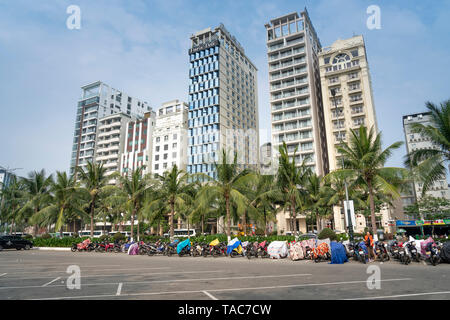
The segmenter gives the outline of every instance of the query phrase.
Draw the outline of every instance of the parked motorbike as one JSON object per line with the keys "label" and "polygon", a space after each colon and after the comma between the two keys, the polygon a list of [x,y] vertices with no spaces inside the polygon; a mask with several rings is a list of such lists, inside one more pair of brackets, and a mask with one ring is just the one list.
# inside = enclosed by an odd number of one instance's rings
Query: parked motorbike
{"label": "parked motorbike", "polygon": [[352,245],[354,249],[353,251],[355,260],[359,261],[365,264],[366,264],[368,259],[368,255],[364,250],[360,243],[356,243]]}
{"label": "parked motorbike", "polygon": [[258,253],[259,243],[257,242],[253,242],[255,243],[250,243],[247,245],[246,254],[247,258],[250,259],[253,257],[257,258],[258,257]]}
{"label": "parked motorbike", "polygon": [[268,246],[267,241],[260,242],[257,248],[257,256],[258,256],[262,258],[269,258],[269,253],[268,255],[267,248]]}
{"label": "parked motorbike", "polygon": [[419,252],[418,252],[414,241],[409,241],[411,242],[407,242],[406,245],[407,250],[411,257],[411,259],[417,261],[415,262],[419,262],[421,261],[421,257]]}
{"label": "parked motorbike", "polygon": [[391,260],[387,249],[387,244],[384,243],[380,241],[376,241],[374,249],[376,257],[382,262]]}
{"label": "parked motorbike", "polygon": [[433,266],[435,266],[440,263],[441,258],[440,257],[440,250],[439,245],[433,242],[429,243],[428,243],[426,247],[426,253],[428,257],[428,259]]}

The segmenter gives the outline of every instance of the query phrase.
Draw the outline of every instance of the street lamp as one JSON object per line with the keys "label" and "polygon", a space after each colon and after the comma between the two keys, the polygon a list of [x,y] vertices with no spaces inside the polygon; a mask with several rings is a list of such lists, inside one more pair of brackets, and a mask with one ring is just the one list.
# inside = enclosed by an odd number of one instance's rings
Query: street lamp
{"label": "street lamp", "polygon": [[[349,201],[348,189],[346,179],[344,178],[345,191],[346,195],[347,211],[348,224],[348,228],[350,240],[352,242],[354,241],[353,232],[353,227],[352,223],[351,216]],[[331,93],[332,95],[336,113],[336,118],[338,118],[338,107],[337,107],[335,95],[336,95],[336,91],[335,89],[331,89]],[[341,135],[339,133],[339,138],[341,145],[343,142],[343,140]],[[344,169],[344,160],[343,156],[341,156],[342,162],[342,169]],[[337,120],[337,124],[338,122],[340,120]]]}

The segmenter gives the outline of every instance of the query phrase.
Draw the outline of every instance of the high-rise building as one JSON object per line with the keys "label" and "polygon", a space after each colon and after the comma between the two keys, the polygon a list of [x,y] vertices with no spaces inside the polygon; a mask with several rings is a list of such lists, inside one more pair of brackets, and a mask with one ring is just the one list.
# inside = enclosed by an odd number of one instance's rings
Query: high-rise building
{"label": "high-rise building", "polygon": [[[436,148],[429,138],[417,133],[412,132],[411,124],[415,123],[419,123],[426,126],[432,124],[431,119],[431,113],[427,112],[422,113],[412,114],[403,116],[403,124],[406,143],[406,147],[408,154],[417,149],[429,149]],[[450,200],[450,190],[448,186],[447,177],[446,177],[435,182],[428,190],[425,194],[432,197],[439,198],[445,198]],[[423,183],[419,181],[413,181],[413,190],[415,194],[416,200],[421,198],[423,187]]]}
{"label": "high-rise building", "polygon": [[259,147],[258,124],[257,75],[257,70],[255,66],[245,54],[244,47],[221,25],[214,29],[208,28],[191,36],[189,84],[189,147],[187,172],[192,173],[204,173],[215,178],[214,162],[219,160],[222,149],[226,149],[230,155],[237,151],[239,164],[241,168],[257,165]]}
{"label": "high-rise building", "polygon": [[323,99],[326,137],[330,172],[341,167],[340,158],[336,148],[342,141],[347,141],[350,133],[349,129],[357,129],[363,125],[370,129],[372,126],[377,133],[378,131],[369,68],[364,40],[362,36],[356,36],[348,39],[335,41],[330,47],[323,48],[319,56],[322,93]]}
{"label": "high-rise building", "polygon": [[88,161],[94,162],[96,145],[98,120],[112,114],[121,113],[131,116],[142,117],[144,113],[151,110],[147,103],[135,98],[115,89],[100,81],[98,81],[81,87],[82,91],[81,97],[78,103],[76,118],[73,144],[70,167],[70,173],[74,175],[75,167],[79,166],[85,170]]}
{"label": "high-rise building", "polygon": [[292,155],[297,148],[296,161],[299,165],[305,160],[308,166],[320,176],[328,172],[328,165],[321,93],[318,55],[321,49],[321,45],[308,14],[306,10],[299,15],[295,12],[275,18],[265,25],[267,33],[267,49],[269,68],[269,80],[272,134],[272,145],[276,154],[281,143],[286,142],[289,155]]}
{"label": "high-rise building", "polygon": [[[95,156],[95,162],[99,164],[103,164],[103,166],[106,170],[105,175],[108,176],[115,172],[119,172],[121,165],[120,166],[122,152],[126,140],[125,136],[127,132],[126,124],[131,120],[131,116],[121,113],[109,115],[98,120],[98,125]],[[115,184],[116,180],[114,179],[109,181],[110,184]]]}
{"label": "high-rise building", "polygon": [[152,111],[144,114],[144,118],[130,121],[126,124],[126,129],[127,135],[126,142],[123,149],[122,158],[120,169],[122,175],[129,174],[136,169],[141,168],[144,175],[150,173],[152,168],[153,132],[155,125],[155,119],[156,113]]}
{"label": "high-rise building", "polygon": [[181,170],[186,170],[186,165],[188,145],[188,105],[184,102],[178,100],[174,100],[165,103],[160,107],[157,113],[155,126],[153,132],[153,136],[152,173],[161,175],[165,172],[169,170],[175,165]]}

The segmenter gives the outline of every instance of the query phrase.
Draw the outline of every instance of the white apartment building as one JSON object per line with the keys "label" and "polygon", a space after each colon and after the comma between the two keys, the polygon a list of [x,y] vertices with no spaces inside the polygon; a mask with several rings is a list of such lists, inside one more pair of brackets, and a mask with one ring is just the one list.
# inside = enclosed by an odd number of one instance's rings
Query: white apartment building
{"label": "white apartment building", "polygon": [[[411,124],[416,123],[420,123],[426,126],[431,124],[430,112],[424,112],[426,113],[412,114],[403,116],[403,124],[406,143],[407,154],[418,149],[424,149],[435,148],[435,147],[429,138],[425,137],[420,134],[411,132]],[[444,179],[440,179],[433,184],[426,193],[426,195],[438,198],[443,198],[450,199],[450,190],[448,186],[447,177]],[[421,199],[423,184],[419,181],[413,181],[413,187],[416,199]]]}
{"label": "white apartment building", "polygon": [[74,174],[75,167],[79,166],[85,170],[88,161],[94,162],[97,136],[97,130],[98,120],[112,114],[122,113],[130,116],[141,117],[147,112],[151,110],[147,102],[134,98],[120,91],[115,89],[100,81],[98,81],[81,87],[82,90],[81,97],[78,103],[77,110],[73,143],[70,167],[70,174]]}
{"label": "white apartment building", "polygon": [[136,120],[129,121],[126,125],[127,138],[123,147],[122,159],[120,169],[122,175],[126,174],[130,175],[135,170],[140,167],[143,169],[143,175],[147,174],[151,172],[153,144],[153,132],[155,125],[155,121],[156,113],[152,111],[144,114],[144,118]]}
{"label": "white apartment building", "polygon": [[[109,115],[100,119],[99,118],[96,145],[95,162],[99,164],[103,164],[103,166],[106,170],[106,175],[108,176],[115,172],[119,172],[121,167],[121,156],[125,141],[126,141],[126,125],[132,118],[128,115],[121,113]],[[116,180],[114,178],[108,182],[111,184],[115,184]]]}
{"label": "white apartment building", "polygon": [[342,40],[340,39],[336,41],[329,47],[323,48],[319,56],[321,82],[324,110],[325,128],[330,172],[341,167],[341,161],[336,149],[342,140],[346,142],[350,134],[350,129],[357,129],[363,125],[370,129],[372,126],[377,133],[378,128],[373,98],[371,81],[364,40],[362,36],[356,36],[351,38]]}
{"label": "white apartment building", "polygon": [[[297,149],[295,162],[299,165],[304,162],[315,172],[319,175],[323,175],[328,172],[328,163],[323,115],[318,56],[321,49],[321,45],[308,14],[306,10],[299,14],[295,12],[275,18],[265,25],[267,33],[267,50],[269,69],[269,80],[272,135],[272,143],[274,158],[277,158],[279,147],[285,142],[288,148],[288,154],[293,158],[294,151]],[[282,211],[277,216],[277,229],[278,233],[292,232],[289,211]],[[295,220],[296,230],[306,233],[306,216],[298,214]]]}
{"label": "white apartment building", "polygon": [[160,107],[157,113],[153,135],[152,169],[152,173],[161,175],[165,172],[169,170],[175,165],[181,170],[186,170],[187,153],[188,145],[188,105],[184,102],[178,100],[174,100],[165,103]]}

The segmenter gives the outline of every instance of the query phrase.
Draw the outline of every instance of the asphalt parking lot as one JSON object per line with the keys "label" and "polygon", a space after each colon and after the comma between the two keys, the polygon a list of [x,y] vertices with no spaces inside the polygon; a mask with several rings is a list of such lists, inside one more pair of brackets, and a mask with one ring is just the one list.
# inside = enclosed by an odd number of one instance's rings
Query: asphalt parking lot
{"label": "asphalt parking lot", "polygon": [[[131,256],[121,253],[96,253],[44,251],[33,250],[27,251],[5,250],[0,253],[0,299],[36,299],[40,300],[53,299],[112,299],[217,300],[254,300],[275,299],[279,300],[332,299],[450,299],[450,264],[441,264],[435,267],[421,263],[413,263],[406,266],[394,261],[383,263],[377,262],[365,265],[353,261],[342,265],[331,265],[325,262],[299,261],[262,259],[197,257]],[[380,281],[371,282],[372,290],[368,286],[367,281],[369,277],[374,277],[379,273],[368,270],[368,266],[379,266]],[[75,273],[67,273],[68,266],[80,271],[79,282]]]}

